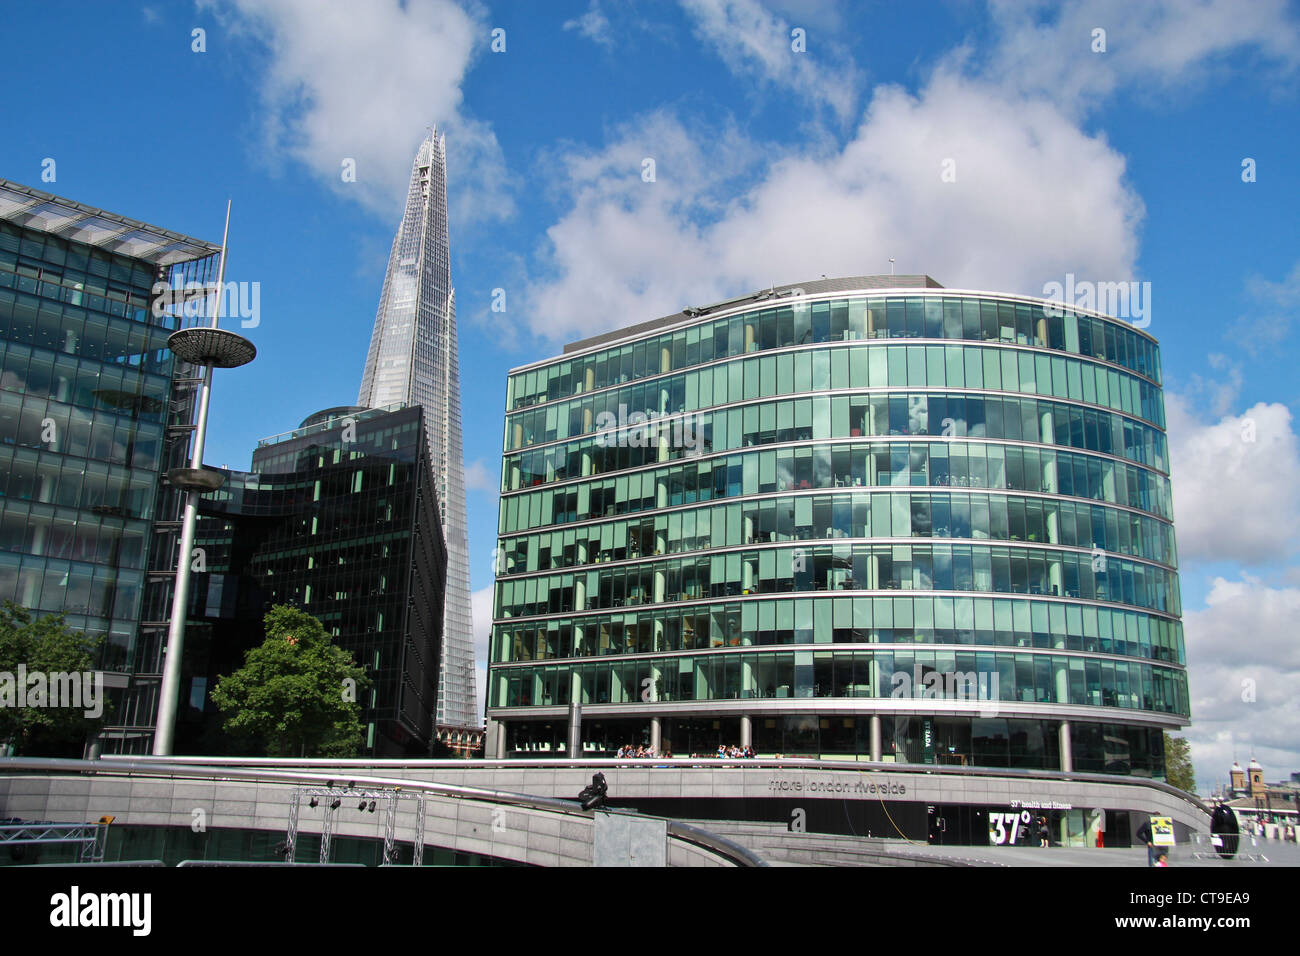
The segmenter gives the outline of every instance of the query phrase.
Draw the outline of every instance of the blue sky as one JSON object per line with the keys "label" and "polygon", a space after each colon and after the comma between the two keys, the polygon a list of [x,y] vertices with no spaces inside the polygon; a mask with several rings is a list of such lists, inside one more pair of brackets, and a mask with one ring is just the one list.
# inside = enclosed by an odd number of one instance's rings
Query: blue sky
{"label": "blue sky", "polygon": [[[1151,282],[1151,332],[1162,344],[1194,720],[1188,732],[1203,788],[1255,751],[1274,779],[1300,768],[1299,646],[1293,624],[1300,615],[1300,443],[1296,442],[1300,178],[1300,8],[1284,2],[865,3],[724,0],[479,3],[214,0],[192,3],[49,3],[7,8],[7,35],[35,38],[7,50],[0,73],[7,96],[0,176],[217,242],[226,198],[233,199],[229,279],[260,283],[259,361],[217,377],[208,461],[246,468],[256,439],[295,427],[312,410],[355,401],[383,272],[413,155],[429,124],[447,130],[453,261],[459,316],[476,628],[485,658],[506,369],[557,353],[570,339],[771,284],[870,271],[928,272],[946,286],[1036,294],[1063,277]],[[496,289],[505,289],[506,313],[489,311]],[[655,160],[655,182],[641,179],[644,159]],[[340,177],[346,159],[356,161],[356,182]],[[1243,182],[1243,160],[1254,159],[1255,182]],[[504,51],[493,52],[493,30],[504,30]],[[951,159],[955,182],[939,176]]]}

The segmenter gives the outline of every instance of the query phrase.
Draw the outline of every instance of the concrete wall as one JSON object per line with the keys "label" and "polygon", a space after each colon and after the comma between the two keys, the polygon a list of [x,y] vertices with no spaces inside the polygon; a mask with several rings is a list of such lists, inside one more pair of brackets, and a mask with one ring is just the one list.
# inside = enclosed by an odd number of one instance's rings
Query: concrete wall
{"label": "concrete wall", "polygon": [[[475,853],[541,866],[592,866],[733,865],[716,851],[669,837],[666,820],[625,814],[567,812],[425,793],[424,845]],[[103,773],[91,775],[0,774],[0,817],[16,817],[27,821],[90,822],[112,815],[116,826],[191,828],[199,820],[208,829],[254,829],[286,834],[295,785],[291,783],[215,781],[154,776],[126,776]],[[358,811],[360,796],[342,797],[342,806],[333,812],[333,835],[384,840],[386,802],[379,799],[374,813]],[[415,800],[399,800],[396,818],[396,842],[410,844],[417,835]],[[313,810],[304,799],[299,808],[299,835],[321,834],[328,800]]]}
{"label": "concrete wall", "polygon": [[376,766],[376,772],[417,780],[573,800],[598,769],[606,775],[611,797],[633,802],[648,798],[787,798],[853,800],[1010,807],[1013,801],[1066,804],[1075,808],[1094,807],[1173,817],[1183,839],[1187,831],[1208,832],[1209,816],[1184,799],[1156,788],[1134,783],[934,773],[906,773],[851,768],[837,769],[729,764],[650,766],[538,766],[506,761],[500,766],[413,766],[398,770]]}

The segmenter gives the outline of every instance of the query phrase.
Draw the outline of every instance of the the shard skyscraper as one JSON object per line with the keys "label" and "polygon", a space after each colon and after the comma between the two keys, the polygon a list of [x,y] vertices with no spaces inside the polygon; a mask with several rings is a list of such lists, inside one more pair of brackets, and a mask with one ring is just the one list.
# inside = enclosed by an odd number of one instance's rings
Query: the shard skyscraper
{"label": "the shard skyscraper", "polygon": [[435,128],[421,145],[413,165],[403,218],[392,246],[358,399],[359,406],[380,407],[396,403],[419,404],[425,411],[432,468],[435,475],[448,558],[437,719],[439,738],[455,746],[464,746],[467,731],[477,731],[482,725],[477,709],[471,600],[455,298],[450,271],[445,139]]}

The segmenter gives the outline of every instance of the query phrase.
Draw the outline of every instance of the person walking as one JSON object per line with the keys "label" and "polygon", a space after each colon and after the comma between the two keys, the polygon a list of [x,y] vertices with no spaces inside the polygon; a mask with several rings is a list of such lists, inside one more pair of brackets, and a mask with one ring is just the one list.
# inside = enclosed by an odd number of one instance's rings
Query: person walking
{"label": "person walking", "polygon": [[1148,866],[1151,867],[1158,865],[1157,861],[1159,855],[1153,841],[1153,837],[1150,820],[1146,818],[1136,831],[1135,834],[1139,840],[1146,844],[1148,856]]}

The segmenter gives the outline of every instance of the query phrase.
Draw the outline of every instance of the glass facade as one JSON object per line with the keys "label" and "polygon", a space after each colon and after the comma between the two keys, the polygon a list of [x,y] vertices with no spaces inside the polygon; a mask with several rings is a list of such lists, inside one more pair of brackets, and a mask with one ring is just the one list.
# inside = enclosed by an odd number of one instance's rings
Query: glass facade
{"label": "glass facade", "polygon": [[422,143],[412,168],[404,215],[393,243],[357,403],[367,408],[399,403],[423,406],[448,558],[447,586],[437,720],[443,740],[451,745],[477,735],[482,725],[477,704],[468,548],[468,532],[459,382],[458,336],[450,265],[445,138],[432,129],[429,138]]}
{"label": "glass facade", "polygon": [[[195,542],[200,560],[193,576],[176,737],[177,754],[239,754],[257,743],[231,739],[221,728],[223,717],[209,699],[218,678],[242,666],[245,652],[264,640],[262,617],[273,604],[291,604],[320,619],[338,646],[350,651],[374,683],[361,697],[366,756],[427,756],[433,746],[446,559],[420,407],[395,407],[387,409],[337,408],[312,416],[296,431],[262,441],[253,454],[253,472],[227,472],[224,486],[202,497]],[[172,588],[161,582],[146,592],[145,630],[165,642]]]}
{"label": "glass facade", "polygon": [[103,639],[98,666],[124,676],[107,682],[116,706],[110,712],[108,734],[122,707],[121,688],[140,660],[139,624],[155,520],[160,519],[160,474],[168,459],[172,418],[189,409],[178,382],[190,372],[166,347],[167,336],[186,322],[181,313],[155,308],[154,287],[157,282],[207,281],[215,271],[216,247],[0,179],[0,597],[41,613],[65,613],[69,627]]}
{"label": "glass facade", "polygon": [[583,704],[583,751],[600,754],[637,740],[685,754],[743,740],[760,752],[954,763],[1163,774],[1159,729],[1184,725],[1189,714],[1158,347],[1148,335],[1106,315],[1053,309],[1042,300],[932,288],[852,291],[849,280],[807,284],[781,303],[724,305],[721,315],[671,316],[638,335],[572,346],[566,355],[512,372],[508,381],[488,715],[502,724],[505,755],[565,748],[569,702]]}

